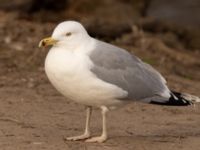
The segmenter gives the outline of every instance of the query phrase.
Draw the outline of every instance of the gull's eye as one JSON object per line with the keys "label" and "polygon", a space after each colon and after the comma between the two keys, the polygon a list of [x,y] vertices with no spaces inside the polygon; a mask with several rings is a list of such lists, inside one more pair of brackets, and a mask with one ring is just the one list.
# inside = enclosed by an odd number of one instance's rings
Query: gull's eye
{"label": "gull's eye", "polygon": [[64,35],[69,36],[71,36],[72,33],[70,32],[68,32]]}

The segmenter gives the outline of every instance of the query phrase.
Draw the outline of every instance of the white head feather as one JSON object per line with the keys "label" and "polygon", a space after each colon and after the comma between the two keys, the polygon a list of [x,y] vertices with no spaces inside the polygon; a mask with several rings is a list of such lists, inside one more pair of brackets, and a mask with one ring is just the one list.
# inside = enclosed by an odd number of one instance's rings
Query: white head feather
{"label": "white head feather", "polygon": [[78,46],[85,43],[90,37],[84,27],[79,23],[75,21],[66,21],[57,25],[57,26],[54,30],[52,36],[52,38],[58,41],[54,46],[63,46],[67,49],[74,49]]}

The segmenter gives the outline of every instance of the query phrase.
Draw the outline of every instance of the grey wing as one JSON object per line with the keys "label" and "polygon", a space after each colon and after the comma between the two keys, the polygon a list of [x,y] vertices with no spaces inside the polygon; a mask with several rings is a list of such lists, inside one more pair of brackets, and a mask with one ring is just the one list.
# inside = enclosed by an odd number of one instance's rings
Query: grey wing
{"label": "grey wing", "polygon": [[143,63],[140,59],[135,56],[130,54],[126,51],[122,49],[112,45],[99,41],[97,41],[96,48],[91,52],[90,57],[90,58],[94,64],[93,68],[91,68],[91,71],[99,78],[109,83],[116,85],[124,90],[128,91],[128,97],[124,98],[125,99],[131,99],[138,100],[147,99],[153,97],[157,95],[160,95],[168,89],[165,83],[167,83],[166,82],[162,76],[154,69],[149,65],[145,63]]}

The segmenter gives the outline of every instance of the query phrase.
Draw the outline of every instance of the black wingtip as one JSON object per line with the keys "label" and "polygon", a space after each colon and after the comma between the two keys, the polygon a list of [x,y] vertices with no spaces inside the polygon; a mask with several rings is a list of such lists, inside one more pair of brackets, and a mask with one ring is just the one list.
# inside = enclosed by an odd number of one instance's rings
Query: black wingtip
{"label": "black wingtip", "polygon": [[185,106],[194,104],[190,101],[186,99],[181,96],[181,93],[176,92],[172,91],[171,92],[171,96],[168,101],[164,102],[165,103],[154,101],[153,100],[149,103],[159,105],[176,106]]}

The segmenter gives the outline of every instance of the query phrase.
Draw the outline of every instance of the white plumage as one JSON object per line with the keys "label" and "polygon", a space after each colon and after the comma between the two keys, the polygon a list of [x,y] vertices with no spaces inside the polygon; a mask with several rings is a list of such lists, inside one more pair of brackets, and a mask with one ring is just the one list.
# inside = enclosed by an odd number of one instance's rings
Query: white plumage
{"label": "white plumage", "polygon": [[[146,102],[150,102],[162,104],[169,102],[168,104],[185,105],[189,105],[191,100],[185,99],[181,95],[172,93],[167,87],[165,79],[154,69],[140,60],[140,59],[133,55],[122,49],[107,43],[99,41],[89,36],[86,30],[80,23],[73,21],[67,21],[58,25],[55,29],[51,37],[44,39],[40,42],[39,46],[53,45],[48,54],[45,61],[45,69],[47,76],[56,89],[67,98],[75,102],[85,105],[87,109],[86,127],[83,135],[67,138],[67,140],[79,140],[86,139],[87,142],[103,142],[107,139],[106,122],[106,114],[109,109],[121,106],[121,105],[126,104],[134,100]],[[103,124],[102,135],[98,137],[94,137],[90,138],[90,134],[89,125],[92,107],[98,107],[102,109]]]}

